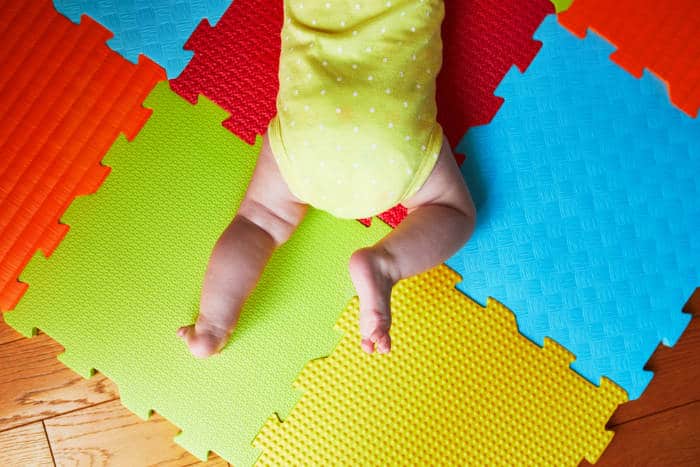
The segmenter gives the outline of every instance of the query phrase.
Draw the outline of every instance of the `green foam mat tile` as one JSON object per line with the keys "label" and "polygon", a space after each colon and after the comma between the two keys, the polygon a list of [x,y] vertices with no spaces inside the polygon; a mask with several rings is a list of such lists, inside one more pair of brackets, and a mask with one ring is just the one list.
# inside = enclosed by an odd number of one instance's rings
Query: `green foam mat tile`
{"label": "green foam mat tile", "polygon": [[284,418],[300,396],[291,385],[307,361],[329,354],[341,338],[332,327],[354,292],[347,270],[348,257],[355,249],[374,243],[390,230],[378,222],[369,229],[352,220],[339,220],[312,209],[296,234],[273,257],[258,286],[245,307],[232,339],[221,354],[205,360],[195,360],[175,334],[180,325],[191,323],[197,315],[201,282],[211,249],[237,208],[252,172],[262,139],[254,147],[243,143],[220,125],[227,114],[203,97],[195,107],[181,99],[161,81],[144,103],[155,112],[132,143],[120,136],[104,160],[113,170],[98,193],[75,200],[63,219],[71,225],[71,232],[48,261],[39,256],[33,258],[21,278],[36,284],[13,311],[5,313],[6,322],[23,334],[31,335],[37,327],[61,344],[67,351],[58,358],[85,377],[95,368],[118,384],[123,404],[143,418],[153,409],[183,430],[176,440],[201,459],[211,450],[238,466],[253,463],[260,453],[250,444],[268,417],[275,412]]}

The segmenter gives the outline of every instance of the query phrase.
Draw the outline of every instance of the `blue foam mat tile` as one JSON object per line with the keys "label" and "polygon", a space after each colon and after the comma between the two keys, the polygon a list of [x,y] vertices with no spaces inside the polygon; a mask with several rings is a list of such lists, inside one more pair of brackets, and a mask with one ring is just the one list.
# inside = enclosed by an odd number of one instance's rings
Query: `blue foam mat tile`
{"label": "blue foam mat tile", "polygon": [[192,56],[192,52],[184,50],[183,46],[201,20],[205,18],[214,26],[226,9],[232,0],[54,0],[54,7],[73,22],[79,23],[81,14],[86,14],[103,25],[113,33],[114,37],[107,42],[108,46],[125,57],[129,61],[136,63],[139,54],[143,54],[166,69],[168,78],[173,78],[179,75]]}
{"label": "blue foam mat tile", "polygon": [[653,375],[642,369],[659,342],[672,346],[691,318],[680,310],[700,281],[700,121],[688,117],[670,104],[663,84],[648,74],[637,80],[609,60],[613,47],[592,33],[583,42],[567,32],[550,15],[534,35],[544,46],[524,75],[512,68],[495,93],[506,101],[490,125],[471,129],[456,149],[468,155],[462,170],[473,192],[480,219],[472,240],[447,263],[464,277],[458,288],[482,304],[491,295],[516,312],[521,332],[540,345],[547,335],[577,355],[573,368],[595,384],[605,375],[627,390],[631,399],[639,397]]}

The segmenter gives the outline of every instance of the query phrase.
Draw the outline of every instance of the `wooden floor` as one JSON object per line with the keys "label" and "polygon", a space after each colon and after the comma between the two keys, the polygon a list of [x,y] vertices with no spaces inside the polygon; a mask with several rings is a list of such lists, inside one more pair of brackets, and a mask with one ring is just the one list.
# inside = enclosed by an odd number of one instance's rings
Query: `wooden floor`
{"label": "wooden floor", "polygon": [[[130,466],[153,465],[182,466],[200,464],[197,460],[175,444],[172,440],[178,429],[156,414],[149,421],[142,421],[121,406],[116,387],[100,374],[86,381],[65,367],[55,357],[63,349],[45,335],[26,340],[0,321],[0,467],[36,465],[126,465]],[[700,465],[700,291],[696,291],[685,310],[695,315],[686,331],[673,349],[660,346],[648,363],[648,368],[656,373],[653,380],[641,398],[620,407],[611,420],[610,427],[617,434],[597,465],[624,466],[630,465],[683,466]],[[206,464],[229,465],[214,454]]]}

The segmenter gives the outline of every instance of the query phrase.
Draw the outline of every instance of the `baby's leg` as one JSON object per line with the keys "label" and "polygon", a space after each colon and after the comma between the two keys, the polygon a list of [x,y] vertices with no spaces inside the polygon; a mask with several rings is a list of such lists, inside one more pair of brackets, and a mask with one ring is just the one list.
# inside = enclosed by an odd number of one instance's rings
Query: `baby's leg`
{"label": "baby's leg", "polygon": [[391,343],[388,331],[391,323],[390,308],[391,289],[396,282],[424,271],[446,260],[467,242],[474,229],[476,214],[469,190],[464,182],[447,141],[443,140],[442,149],[435,167],[424,185],[405,205],[408,209],[408,216],[398,227],[375,245],[355,252],[350,261],[350,273],[360,299],[360,331],[362,338],[362,348],[369,353],[373,353],[375,344],[380,353],[389,352]]}
{"label": "baby's leg", "polygon": [[200,304],[200,311],[196,324],[180,328],[177,334],[185,340],[193,355],[202,358],[218,352],[226,343],[237,321],[243,304],[255,286],[264,268],[275,249],[287,240],[301,221],[306,211],[306,206],[291,193],[280,173],[271,150],[266,136],[250,184],[235,217],[216,243],[210,258],[205,275]]}

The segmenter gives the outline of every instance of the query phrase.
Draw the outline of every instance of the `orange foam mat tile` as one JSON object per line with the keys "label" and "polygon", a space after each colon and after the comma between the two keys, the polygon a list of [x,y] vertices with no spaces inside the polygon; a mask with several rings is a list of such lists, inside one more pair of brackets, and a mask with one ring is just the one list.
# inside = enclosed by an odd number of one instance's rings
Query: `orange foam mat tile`
{"label": "orange foam mat tile", "polygon": [[253,442],[262,452],[258,465],[577,465],[583,458],[595,463],[613,436],[604,426],[618,404],[627,400],[625,391],[605,377],[597,388],[568,367],[575,358],[568,350],[548,338],[541,348],[519,333],[513,313],[491,298],[484,308],[454,288],[460,276],[443,264],[423,274],[398,283],[392,293],[392,351],[386,355],[366,355],[360,348],[357,298],[352,300],[337,323],[344,336],[329,357],[311,361],[305,366],[294,384],[305,392],[284,422],[272,415]]}
{"label": "orange foam mat tile", "polygon": [[676,0],[672,2],[653,0],[576,0],[569,9],[559,15],[559,22],[577,36],[584,37],[588,28],[600,35],[617,47],[611,59],[636,77],[641,77],[645,67],[668,85],[671,102],[692,117],[697,117],[700,106],[700,0]]}
{"label": "orange foam mat tile", "polygon": [[69,227],[59,223],[59,218],[73,199],[77,196],[94,192],[110,171],[99,163],[120,132],[132,140],[151,113],[140,104],[159,80],[165,79],[164,70],[143,56],[135,66],[105,46],[112,33],[85,15],[78,26],[56,12],[49,0],[23,2],[0,0],[0,184],[0,310],[12,310],[28,285],[18,282],[18,276],[36,250],[42,250],[48,257],[66,233]]}

